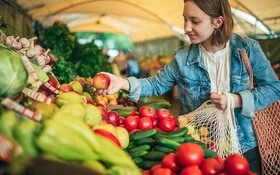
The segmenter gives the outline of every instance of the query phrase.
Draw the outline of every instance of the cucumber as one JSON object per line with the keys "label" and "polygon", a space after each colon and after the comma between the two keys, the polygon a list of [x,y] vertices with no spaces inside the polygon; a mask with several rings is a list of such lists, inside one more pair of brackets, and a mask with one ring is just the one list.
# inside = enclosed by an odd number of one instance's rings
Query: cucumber
{"label": "cucumber", "polygon": [[131,153],[130,152],[130,156],[133,158],[143,157],[145,155],[149,153],[146,151],[144,151],[140,150],[142,151],[138,151]]}
{"label": "cucumber", "polygon": [[167,147],[172,149],[177,150],[177,149],[181,144],[170,139],[164,138],[160,138],[158,141],[159,145],[162,146]]}
{"label": "cucumber", "polygon": [[127,148],[125,149],[128,151],[131,149],[136,147],[134,142],[130,142]]}
{"label": "cucumber", "polygon": [[204,149],[204,157],[205,159],[215,157],[219,156],[218,155],[215,151],[208,149]]}
{"label": "cucumber", "polygon": [[172,137],[176,137],[185,136],[188,132],[188,128],[184,127],[180,129],[180,130],[168,132],[167,135]]}
{"label": "cucumber", "polygon": [[149,151],[151,147],[149,146],[151,145],[141,145],[141,146],[133,148],[129,150],[129,153],[137,152],[138,151]]}
{"label": "cucumber", "polygon": [[138,131],[133,134],[130,139],[131,141],[135,141],[141,139],[147,138],[152,136],[156,134],[157,132],[157,130],[153,129],[149,129],[151,130],[142,131]]}
{"label": "cucumber", "polygon": [[161,161],[167,154],[166,153],[158,151],[150,151],[149,153],[144,156],[144,160]]}
{"label": "cucumber", "polygon": [[174,141],[179,143],[183,143],[184,142],[184,138],[182,137],[173,137],[161,135],[157,135],[154,137],[157,141],[158,140],[161,138],[166,138]]}
{"label": "cucumber", "polygon": [[154,165],[161,164],[161,161],[152,161],[144,160],[143,164],[142,165],[142,169],[145,170],[150,170]]}
{"label": "cucumber", "polygon": [[137,158],[133,158],[133,160],[138,167],[141,167],[144,161],[144,159],[139,157]]}
{"label": "cucumber", "polygon": [[171,104],[167,101],[165,100],[153,100],[155,101],[143,102],[145,103],[140,103],[137,108],[139,112],[139,109],[143,106],[150,106],[154,107],[154,108],[156,111],[160,108],[170,109],[171,108]]}
{"label": "cucumber", "polygon": [[139,140],[138,139],[135,143],[136,146],[139,146],[147,144],[148,145],[152,145],[156,143],[156,141],[151,137],[147,138],[146,138]]}
{"label": "cucumber", "polygon": [[191,135],[187,135],[185,136],[184,137],[184,143],[191,142],[195,141],[195,140]]}
{"label": "cucumber", "polygon": [[163,152],[169,154],[167,153],[175,152],[175,150],[170,148],[157,145],[157,147],[156,145],[153,149],[153,151],[158,151]]}
{"label": "cucumber", "polygon": [[129,116],[134,110],[130,109],[120,108],[117,108],[110,110],[113,111],[117,112],[119,116],[121,116],[125,118]]}
{"label": "cucumber", "polygon": [[201,146],[203,150],[204,149],[207,149],[207,147],[205,143],[195,140],[196,141],[191,141],[191,143],[195,143]]}

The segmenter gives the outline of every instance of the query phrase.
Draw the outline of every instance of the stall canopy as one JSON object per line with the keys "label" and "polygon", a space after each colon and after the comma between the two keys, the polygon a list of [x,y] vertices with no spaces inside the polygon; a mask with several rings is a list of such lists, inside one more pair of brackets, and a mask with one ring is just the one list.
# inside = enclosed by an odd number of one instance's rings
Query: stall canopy
{"label": "stall canopy", "polygon": [[[17,0],[17,3],[29,13],[34,19],[39,21],[45,26],[50,26],[55,21],[59,20],[67,24],[71,31],[75,32],[79,31],[119,33],[131,36],[133,42],[139,42],[153,39],[173,36],[177,36],[183,38],[183,18],[182,14],[183,6],[183,0],[46,0]],[[251,35],[259,35],[273,37],[279,36],[280,30],[280,0],[241,0],[230,0],[235,22],[235,32]]]}

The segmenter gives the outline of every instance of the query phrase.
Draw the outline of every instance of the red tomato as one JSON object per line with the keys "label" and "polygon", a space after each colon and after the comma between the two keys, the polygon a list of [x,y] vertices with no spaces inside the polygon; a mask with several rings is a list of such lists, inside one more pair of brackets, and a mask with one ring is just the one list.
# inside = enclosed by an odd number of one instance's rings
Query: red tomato
{"label": "red tomato", "polygon": [[153,175],[154,171],[160,168],[162,168],[162,164],[157,164],[153,166],[152,167],[150,170],[150,174]]}
{"label": "red tomato", "polygon": [[142,117],[138,122],[138,129],[143,130],[143,131],[148,130],[153,128],[153,124],[151,118],[149,117]]}
{"label": "red tomato", "polygon": [[142,175],[150,175],[150,172],[148,171],[144,171],[143,170]]}
{"label": "red tomato", "polygon": [[173,130],[174,131],[180,130],[180,128],[178,127],[174,127]]}
{"label": "red tomato", "polygon": [[223,169],[222,165],[214,158],[211,158],[203,160],[202,164],[200,166],[201,170],[203,171],[204,175],[214,175],[222,171]]}
{"label": "red tomato", "polygon": [[177,164],[175,160],[176,160],[175,158],[176,154],[174,153],[170,153],[164,157],[162,161],[162,167],[167,168],[169,168],[172,172],[176,172],[175,173],[179,171],[180,169],[179,165]]}
{"label": "red tomato", "polygon": [[151,106],[142,106],[139,111],[140,116],[143,117],[156,117],[156,113],[155,109]]}
{"label": "red tomato", "polygon": [[138,130],[137,128],[132,130],[128,133],[131,134],[132,134],[139,130],[139,128]]}
{"label": "red tomato", "polygon": [[123,124],[125,124],[125,128],[129,131],[131,131],[137,128],[139,117],[140,116],[130,116],[125,119],[125,123]]}
{"label": "red tomato", "polygon": [[169,110],[168,110],[164,108],[159,108],[161,109],[158,109],[156,113],[158,120],[161,120],[165,118],[169,117],[170,113]]}
{"label": "red tomato", "polygon": [[223,168],[224,166],[224,159],[222,157],[218,156],[214,158],[222,165]]}
{"label": "red tomato", "polygon": [[172,173],[170,169],[166,168],[159,168],[155,170],[152,175],[172,175]]}
{"label": "red tomato", "polygon": [[157,127],[158,123],[158,119],[154,117],[150,117],[151,121],[152,119],[153,127]]}
{"label": "red tomato", "polygon": [[169,120],[170,118],[173,123],[174,127],[176,126],[177,122],[175,118],[171,116],[170,115]]}
{"label": "red tomato", "polygon": [[186,167],[184,166],[195,165],[200,165],[204,158],[204,152],[202,148],[198,144],[192,143],[184,143],[179,146],[176,152],[176,160],[180,165]]}
{"label": "red tomato", "polygon": [[159,128],[163,131],[167,132],[172,131],[175,126],[172,120],[173,119],[167,118],[165,118],[161,120],[159,124]]}
{"label": "red tomato", "polygon": [[156,127],[153,128],[158,131],[162,131],[160,128]]}
{"label": "red tomato", "polygon": [[180,173],[180,175],[203,175],[203,173],[199,168],[197,165],[192,165],[194,166],[188,166],[183,169]]}
{"label": "red tomato", "polygon": [[249,171],[245,174],[248,175],[257,175],[257,174],[251,171]]}
{"label": "red tomato", "polygon": [[125,120],[125,118],[123,117],[119,117],[119,122],[118,120],[119,125],[120,125],[124,124]]}
{"label": "red tomato", "polygon": [[229,174],[225,172],[221,172],[221,173],[216,174],[218,175],[229,175]]}
{"label": "red tomato", "polygon": [[246,174],[249,170],[249,164],[247,160],[242,155],[238,154],[234,154],[228,157],[227,158],[224,163],[224,168],[227,173],[233,175],[242,175]]}
{"label": "red tomato", "polygon": [[139,112],[134,111],[130,113],[129,116],[139,116]]}

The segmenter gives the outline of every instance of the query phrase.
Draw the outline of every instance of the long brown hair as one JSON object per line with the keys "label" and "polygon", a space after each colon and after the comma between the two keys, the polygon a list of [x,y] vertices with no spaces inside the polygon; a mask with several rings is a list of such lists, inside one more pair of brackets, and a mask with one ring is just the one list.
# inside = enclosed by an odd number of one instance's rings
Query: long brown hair
{"label": "long brown hair", "polygon": [[221,27],[215,31],[214,32],[212,37],[211,44],[216,45],[220,45],[224,44],[231,38],[234,24],[232,16],[230,4],[229,4],[228,0],[184,0],[184,3],[188,1],[192,1],[203,11],[208,15],[213,18],[218,18],[219,16],[223,16],[224,20],[224,21]]}

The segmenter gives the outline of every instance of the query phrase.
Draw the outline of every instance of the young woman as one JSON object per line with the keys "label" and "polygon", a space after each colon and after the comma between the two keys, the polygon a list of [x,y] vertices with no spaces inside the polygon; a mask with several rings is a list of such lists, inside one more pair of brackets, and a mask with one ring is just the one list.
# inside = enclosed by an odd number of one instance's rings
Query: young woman
{"label": "young woman", "polygon": [[[180,114],[186,114],[194,110],[204,102],[209,99],[215,104],[218,109],[224,110],[226,107],[227,98],[225,94],[218,92],[226,92],[230,93],[234,99],[235,107],[235,117],[238,133],[239,140],[243,154],[248,160],[250,164],[250,169],[254,172],[261,174],[261,170],[260,159],[255,135],[253,130],[252,121],[255,111],[263,109],[274,102],[280,99],[280,83],[269,62],[263,53],[259,45],[256,41],[249,38],[243,38],[238,35],[232,33],[233,27],[233,20],[230,7],[228,0],[185,0],[183,14],[185,31],[192,43],[189,47],[181,47],[175,51],[175,58],[154,76],[149,78],[139,79],[132,77],[124,79],[108,74],[111,79],[111,84],[107,90],[98,92],[104,95],[115,93],[121,89],[126,90],[130,98],[134,100],[138,100],[139,96],[158,96],[172,89],[174,85],[178,84],[178,93],[180,105]],[[255,90],[249,91],[249,77],[240,54],[240,49],[245,49],[252,66],[255,83]]]}

